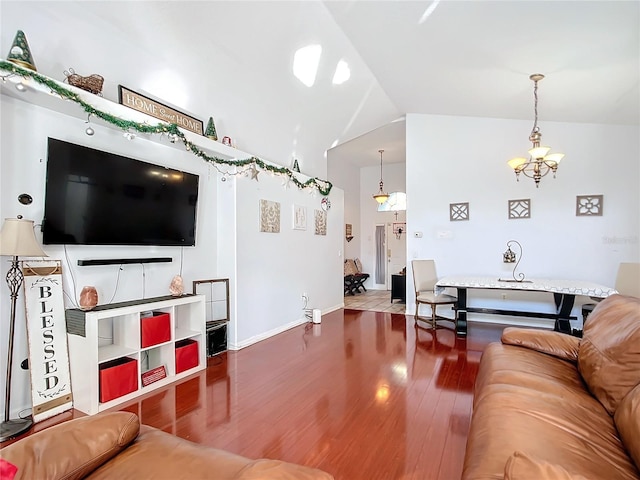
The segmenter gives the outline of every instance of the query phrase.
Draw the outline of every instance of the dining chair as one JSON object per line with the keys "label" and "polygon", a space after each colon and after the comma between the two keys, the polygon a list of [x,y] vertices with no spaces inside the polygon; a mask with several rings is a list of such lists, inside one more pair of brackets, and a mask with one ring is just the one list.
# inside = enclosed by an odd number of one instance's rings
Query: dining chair
{"label": "dining chair", "polygon": [[[435,261],[431,259],[429,260],[413,260],[412,265],[414,284],[416,295],[416,308],[414,318],[416,326],[419,320],[429,323],[432,328],[438,328],[437,321],[449,321],[456,324],[458,315],[457,308],[457,297],[442,293],[436,296],[434,289],[437,279]],[[437,315],[436,309],[438,305],[453,305],[454,315],[454,319]],[[431,309],[431,318],[419,317],[419,309],[421,304],[429,305]]]}
{"label": "dining chair", "polygon": [[[620,294],[640,298],[640,263],[632,262],[626,262],[624,263],[620,263],[617,273],[615,285],[615,288]],[[593,310],[597,304],[582,304],[583,325],[586,321],[588,316]]]}

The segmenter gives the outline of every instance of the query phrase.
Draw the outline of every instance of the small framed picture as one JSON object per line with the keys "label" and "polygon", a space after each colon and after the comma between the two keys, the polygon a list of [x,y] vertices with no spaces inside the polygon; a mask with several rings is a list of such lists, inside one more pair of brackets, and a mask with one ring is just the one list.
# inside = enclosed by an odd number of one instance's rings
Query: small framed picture
{"label": "small framed picture", "polygon": [[305,206],[297,205],[293,205],[293,230],[306,230],[307,226],[307,215]]}

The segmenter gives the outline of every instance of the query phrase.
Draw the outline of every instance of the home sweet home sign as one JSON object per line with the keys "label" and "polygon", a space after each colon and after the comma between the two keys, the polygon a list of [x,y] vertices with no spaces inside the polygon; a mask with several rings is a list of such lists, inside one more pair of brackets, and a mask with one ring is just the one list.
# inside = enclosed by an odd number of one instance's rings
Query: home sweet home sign
{"label": "home sweet home sign", "polygon": [[180,127],[203,136],[204,128],[203,122],[141,94],[133,91],[119,84],[119,103],[133,109],[163,121],[170,123],[176,124]]}
{"label": "home sweet home sign", "polygon": [[72,408],[72,395],[63,293],[61,263],[57,261],[22,261],[22,268],[24,276],[25,302],[29,351],[29,367],[31,379],[32,407],[33,422],[41,421]]}

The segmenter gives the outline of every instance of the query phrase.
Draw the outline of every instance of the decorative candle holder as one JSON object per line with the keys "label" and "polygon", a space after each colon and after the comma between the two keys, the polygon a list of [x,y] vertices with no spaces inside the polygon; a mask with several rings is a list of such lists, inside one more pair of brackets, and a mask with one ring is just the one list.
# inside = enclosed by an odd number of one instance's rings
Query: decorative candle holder
{"label": "decorative candle holder", "polygon": [[[515,263],[515,265],[512,273],[513,279],[503,279],[499,278],[498,281],[505,282],[516,282],[520,283],[523,282],[527,283],[531,283],[531,281],[525,281],[525,275],[519,272],[516,278],[516,270],[519,264],[522,257],[523,252],[523,248],[519,242],[514,240],[507,241],[507,250],[503,254],[503,263]],[[511,248],[512,245],[516,245],[519,249],[519,257]]]}

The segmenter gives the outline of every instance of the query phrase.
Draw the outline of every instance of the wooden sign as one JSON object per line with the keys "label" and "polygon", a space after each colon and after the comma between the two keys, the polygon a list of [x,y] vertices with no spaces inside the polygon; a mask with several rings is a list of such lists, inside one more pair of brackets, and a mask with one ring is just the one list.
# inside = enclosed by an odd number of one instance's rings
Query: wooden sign
{"label": "wooden sign", "polygon": [[24,277],[25,305],[29,353],[29,367],[31,379],[32,405],[32,414],[34,422],[44,420],[72,408],[72,395],[63,292],[61,265],[60,261],[22,261],[22,268]]}
{"label": "wooden sign", "polygon": [[119,86],[119,103],[133,109],[163,121],[176,124],[181,128],[185,129],[203,136],[204,128],[203,122],[158,102],[145,96],[120,85]]}

